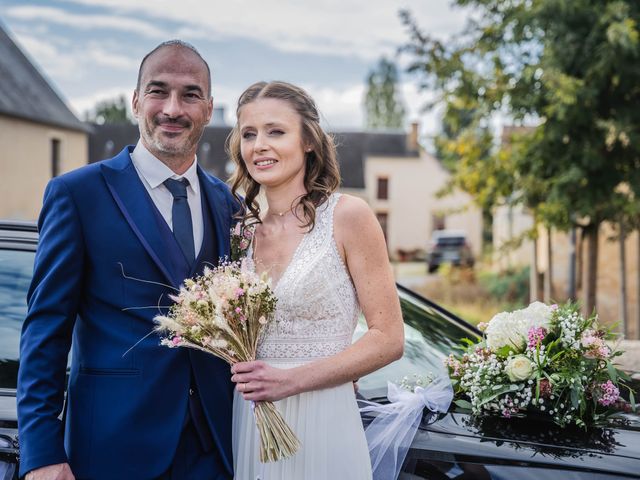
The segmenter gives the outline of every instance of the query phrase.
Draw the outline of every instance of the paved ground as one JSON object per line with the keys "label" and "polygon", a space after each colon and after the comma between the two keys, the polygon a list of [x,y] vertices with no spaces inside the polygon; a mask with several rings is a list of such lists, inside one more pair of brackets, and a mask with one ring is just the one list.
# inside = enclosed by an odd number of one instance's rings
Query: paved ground
{"label": "paved ground", "polygon": [[[411,289],[420,286],[426,285],[437,280],[436,274],[427,274],[425,262],[407,262],[405,263],[397,263],[393,264],[394,273],[397,282]],[[617,363],[625,370],[640,372],[640,345],[640,340],[622,340],[619,345],[619,349],[625,352],[622,356],[617,359]],[[640,373],[636,374],[640,380]]]}

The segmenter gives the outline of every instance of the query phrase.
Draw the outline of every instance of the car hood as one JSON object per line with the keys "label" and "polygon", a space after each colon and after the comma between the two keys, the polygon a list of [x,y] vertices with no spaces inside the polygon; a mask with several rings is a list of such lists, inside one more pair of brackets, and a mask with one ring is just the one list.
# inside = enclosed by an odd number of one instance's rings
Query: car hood
{"label": "car hood", "polygon": [[556,468],[579,469],[635,475],[640,471],[640,416],[633,414],[620,414],[603,426],[585,430],[577,427],[560,427],[552,423],[547,417],[505,418],[487,416],[482,418],[473,417],[467,413],[454,410],[444,415],[425,416],[411,449],[444,452],[449,452],[453,455],[482,457],[484,462],[494,459],[497,464],[505,461],[524,462],[539,466],[552,465]]}

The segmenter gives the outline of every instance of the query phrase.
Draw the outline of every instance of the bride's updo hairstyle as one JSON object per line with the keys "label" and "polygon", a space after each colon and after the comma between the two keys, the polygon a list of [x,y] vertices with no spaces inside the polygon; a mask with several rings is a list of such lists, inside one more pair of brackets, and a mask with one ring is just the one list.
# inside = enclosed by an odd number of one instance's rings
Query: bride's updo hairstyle
{"label": "bride's updo hairstyle", "polygon": [[[340,185],[340,176],[334,139],[321,128],[319,114],[314,101],[305,90],[289,83],[278,81],[256,83],[247,88],[239,98],[236,113],[238,120],[242,106],[262,98],[280,99],[287,102],[301,117],[301,130],[303,142],[311,147],[311,152],[305,152],[305,167],[304,186],[307,193],[295,200],[302,206],[306,229],[314,229],[316,214],[316,208],[323,204]],[[242,220],[249,223],[259,222],[260,208],[256,200],[261,185],[251,177],[241,156],[241,135],[238,122],[226,140],[226,152],[235,164],[236,168],[230,180],[234,196],[239,199],[238,190],[244,191],[247,209]]]}

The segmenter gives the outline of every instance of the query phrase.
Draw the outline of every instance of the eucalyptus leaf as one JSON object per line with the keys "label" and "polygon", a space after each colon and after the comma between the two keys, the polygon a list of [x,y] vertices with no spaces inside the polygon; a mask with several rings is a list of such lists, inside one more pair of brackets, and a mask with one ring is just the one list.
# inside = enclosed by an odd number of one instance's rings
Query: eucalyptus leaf
{"label": "eucalyptus leaf", "polygon": [[457,399],[459,400],[453,400],[455,401],[453,403],[457,406],[461,408],[470,410],[472,409],[472,405],[469,401],[462,399]]}
{"label": "eucalyptus leaf", "polygon": [[483,405],[490,402],[500,396],[506,393],[518,391],[524,387],[521,385],[510,384],[512,385],[496,385],[491,388],[487,396],[482,395],[482,399],[478,405]]}

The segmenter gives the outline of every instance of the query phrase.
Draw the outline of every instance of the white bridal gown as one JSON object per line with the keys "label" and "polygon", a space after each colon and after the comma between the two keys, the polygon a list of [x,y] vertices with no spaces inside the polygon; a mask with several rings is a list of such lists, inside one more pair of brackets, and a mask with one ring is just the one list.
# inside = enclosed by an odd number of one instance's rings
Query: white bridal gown
{"label": "white bridal gown", "polygon": [[[340,194],[333,194],[317,211],[315,228],[304,236],[274,290],[278,300],[274,321],[268,325],[265,339],[258,348],[258,358],[278,368],[291,368],[338,353],[350,345],[360,310],[355,290],[338,250],[333,234],[333,213]],[[300,450],[291,458],[271,463],[261,464],[259,460],[259,442],[250,402],[245,401],[236,391],[234,399],[233,432],[235,480],[370,480],[372,475],[368,450],[352,383],[350,382],[336,387],[307,392],[275,402],[276,407],[302,443]]]}

